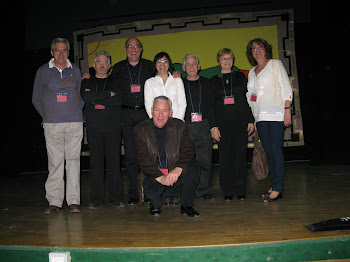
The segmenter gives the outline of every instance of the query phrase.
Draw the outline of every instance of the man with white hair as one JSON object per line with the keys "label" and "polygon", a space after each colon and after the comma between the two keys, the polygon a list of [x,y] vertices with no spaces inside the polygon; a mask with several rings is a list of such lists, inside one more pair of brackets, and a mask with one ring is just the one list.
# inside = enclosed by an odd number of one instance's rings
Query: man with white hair
{"label": "man with white hair", "polygon": [[182,121],[172,117],[171,100],[164,96],[159,96],[154,99],[152,110],[152,118],[142,122],[136,126],[134,130],[137,153],[138,162],[141,172],[141,178],[144,194],[150,201],[150,214],[158,217],[161,213],[162,200],[160,195],[169,187],[182,187],[181,207],[180,212],[191,217],[196,217],[200,214],[193,208],[194,202],[194,194],[198,181],[198,174],[190,171],[197,165],[197,161],[194,157],[194,151],[192,143],[188,136],[186,124]]}
{"label": "man with white hair", "polygon": [[[51,54],[53,57],[50,61],[39,68],[36,74],[33,89],[32,100],[33,104],[43,120],[43,125],[48,157],[48,164],[49,174],[45,185],[46,193],[46,197],[49,203],[49,207],[45,211],[46,214],[54,213],[61,209],[65,195],[70,211],[74,213],[80,212],[80,161],[81,143],[83,135],[83,120],[82,109],[84,104],[80,96],[81,74],[78,66],[70,62],[68,58],[70,49],[69,40],[62,38],[56,38],[52,41],[51,48]],[[65,192],[64,168],[66,171],[66,195]]]}

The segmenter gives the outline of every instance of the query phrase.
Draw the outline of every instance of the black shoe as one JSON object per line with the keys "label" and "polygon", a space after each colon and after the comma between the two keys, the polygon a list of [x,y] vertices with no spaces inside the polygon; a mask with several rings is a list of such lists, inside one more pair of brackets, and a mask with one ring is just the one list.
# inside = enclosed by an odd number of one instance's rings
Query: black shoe
{"label": "black shoe", "polygon": [[181,205],[181,209],[180,210],[181,214],[187,214],[187,216],[192,217],[197,217],[201,215],[192,207],[188,207]]}
{"label": "black shoe", "polygon": [[178,196],[174,196],[172,199],[171,204],[174,205],[178,205],[180,202],[181,198]]}
{"label": "black shoe", "polygon": [[231,201],[233,199],[234,195],[226,195],[225,197],[224,195],[224,200],[229,201]]}
{"label": "black shoe", "polygon": [[237,195],[238,200],[246,200],[246,195],[244,194],[242,195]]}
{"label": "black shoe", "polygon": [[163,200],[163,204],[166,205],[171,205],[172,204],[172,200],[170,196],[166,196],[168,197],[164,197]]}
{"label": "black shoe", "polygon": [[136,205],[139,201],[139,199],[134,197],[130,197],[128,203],[128,205]]}
{"label": "black shoe", "polygon": [[96,209],[101,207],[102,205],[103,207],[103,203],[99,203],[95,204],[96,203],[90,203],[88,207],[90,209]]}
{"label": "black shoe", "polygon": [[206,200],[215,199],[215,196],[209,193],[206,193],[199,198],[201,198],[208,199]]}
{"label": "black shoe", "polygon": [[120,201],[113,201],[115,202],[111,201],[111,204],[118,208],[122,208],[126,206],[125,205],[124,202]]}
{"label": "black shoe", "polygon": [[161,212],[161,210],[159,207],[158,209],[153,207],[152,203],[150,206],[150,214],[153,216],[160,216]]}
{"label": "black shoe", "polygon": [[270,197],[269,195],[265,197],[264,198],[264,202],[274,202],[278,200],[283,198],[283,192],[279,192],[279,195],[278,196],[274,198],[270,198]]}

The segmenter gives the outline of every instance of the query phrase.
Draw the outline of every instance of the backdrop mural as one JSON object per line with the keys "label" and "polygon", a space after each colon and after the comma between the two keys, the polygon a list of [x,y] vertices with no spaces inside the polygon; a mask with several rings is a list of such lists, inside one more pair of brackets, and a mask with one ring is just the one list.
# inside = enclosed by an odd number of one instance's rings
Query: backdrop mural
{"label": "backdrop mural", "polygon": [[[232,49],[235,55],[235,70],[240,70],[246,73],[252,68],[247,59],[245,54],[247,43],[252,39],[258,37],[266,39],[273,47],[273,58],[281,60],[286,69],[293,87],[294,94],[293,109],[293,124],[290,128],[286,128],[284,146],[296,146],[304,144],[299,98],[294,46],[293,14],[291,9],[280,11],[213,15],[202,17],[191,17],[145,21],[134,22],[129,24],[113,25],[78,31],[74,32],[74,47],[75,61],[81,68],[83,72],[88,72],[92,66],[94,53],[104,50],[112,55],[112,65],[127,58],[124,50],[125,42],[131,36],[139,38],[143,45],[142,57],[153,61],[154,55],[161,51],[165,51],[171,56],[176,70],[181,71],[184,77],[181,66],[183,57],[189,53],[197,55],[200,61],[201,67],[200,75],[209,78],[219,73],[220,69],[217,64],[216,57],[218,50],[224,47]],[[253,147],[252,138],[249,138],[248,147]]]}

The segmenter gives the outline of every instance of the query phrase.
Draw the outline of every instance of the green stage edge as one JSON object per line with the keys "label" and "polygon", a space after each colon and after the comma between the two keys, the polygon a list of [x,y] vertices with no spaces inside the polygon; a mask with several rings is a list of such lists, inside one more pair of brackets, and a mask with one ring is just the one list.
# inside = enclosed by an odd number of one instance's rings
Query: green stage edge
{"label": "green stage edge", "polygon": [[279,261],[283,262],[294,261],[309,261],[333,259],[346,259],[350,258],[350,236],[344,237],[325,238],[317,239],[253,244],[214,246],[179,248],[75,248],[40,247],[28,246],[0,246],[0,262],[49,262],[48,256],[50,252],[70,252],[71,258],[71,262],[120,262],[125,261],[129,262],[133,261],[152,262],[164,261],[168,262],[179,261],[225,261],[223,262],[248,261],[260,262]]}

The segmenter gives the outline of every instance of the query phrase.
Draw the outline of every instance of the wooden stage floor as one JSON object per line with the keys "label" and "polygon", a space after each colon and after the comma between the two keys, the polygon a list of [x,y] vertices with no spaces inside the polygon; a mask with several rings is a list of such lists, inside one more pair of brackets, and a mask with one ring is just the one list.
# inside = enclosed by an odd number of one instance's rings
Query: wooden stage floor
{"label": "wooden stage floor", "polygon": [[[350,166],[340,165],[332,165],[310,166],[308,162],[286,163],[285,192],[283,200],[272,203],[264,204],[260,194],[269,187],[268,181],[257,181],[249,170],[247,201],[234,200],[229,202],[223,200],[223,195],[218,184],[218,166],[214,166],[214,171],[212,192],[217,198],[213,200],[195,199],[195,207],[202,215],[197,218],[190,218],[179,213],[180,206],[163,206],[161,217],[150,217],[148,204],[118,208],[108,205],[96,210],[89,210],[87,206],[89,202],[89,171],[83,171],[81,177],[81,189],[82,205],[80,213],[71,214],[66,206],[58,213],[46,215],[42,212],[47,206],[44,187],[47,173],[32,173],[3,178],[0,187],[0,246],[27,246],[89,248],[127,248],[188,247],[259,243],[350,236],[350,230],[318,232],[311,232],[302,226],[321,221],[350,215]],[[124,181],[127,180],[124,171]]]}

